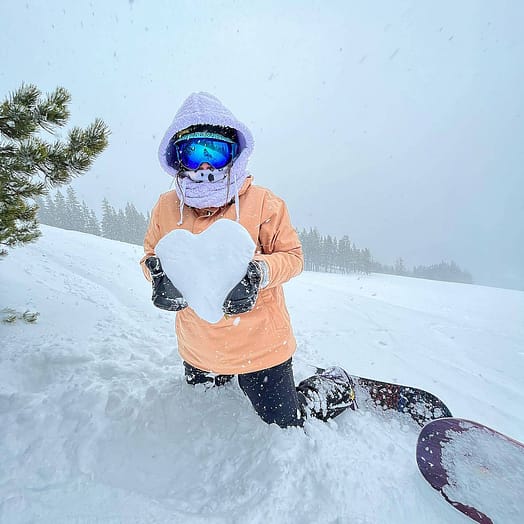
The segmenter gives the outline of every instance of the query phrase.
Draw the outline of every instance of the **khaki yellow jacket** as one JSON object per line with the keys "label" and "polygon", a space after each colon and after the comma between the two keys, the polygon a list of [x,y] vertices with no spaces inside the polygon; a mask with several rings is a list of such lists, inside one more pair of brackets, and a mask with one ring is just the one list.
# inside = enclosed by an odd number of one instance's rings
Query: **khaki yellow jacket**
{"label": "khaki yellow jacket", "polygon": [[[303,270],[303,255],[299,239],[291,223],[284,201],[265,188],[253,185],[251,178],[247,178],[239,192],[240,222],[248,231],[256,245],[255,259],[265,261],[269,269],[269,284],[260,291],[254,309],[249,312],[221,319],[218,323],[212,324],[203,320],[189,307],[177,313],[175,323],[179,353],[184,360],[202,370],[223,374],[235,374],[252,372],[278,365],[290,358],[296,347],[281,285]],[[145,254],[141,262],[145,277],[151,279],[144,262],[147,257],[155,254],[155,247],[160,239],[173,230],[181,228],[196,234],[200,233],[220,218],[236,220],[235,204],[219,208],[204,210],[184,207],[183,222],[180,226],[179,200],[174,190],[161,195],[152,212],[150,224],[144,240]]]}

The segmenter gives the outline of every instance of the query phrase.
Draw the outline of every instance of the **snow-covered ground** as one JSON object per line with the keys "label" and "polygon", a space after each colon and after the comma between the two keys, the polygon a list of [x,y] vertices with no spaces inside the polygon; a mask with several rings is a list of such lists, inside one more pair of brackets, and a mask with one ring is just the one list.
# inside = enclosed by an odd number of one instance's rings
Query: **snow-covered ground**
{"label": "snow-covered ground", "polygon": [[[234,382],[220,389],[191,388],[184,383],[173,330],[173,314],[155,309],[150,302],[150,289],[138,266],[141,248],[105,239],[43,226],[43,236],[37,243],[16,249],[0,263],[0,306],[40,311],[38,323],[0,324],[0,523],[340,523],[365,524],[470,522],[447,504],[423,480],[416,467],[415,448],[419,428],[407,418],[363,410],[344,414],[329,424],[310,420],[304,429],[283,430],[262,424]],[[429,389],[443,399],[455,415],[475,420],[524,441],[524,292],[378,275],[363,276],[304,273],[285,287],[298,342],[296,380],[308,375],[308,362],[320,365],[341,364],[354,373]]]}

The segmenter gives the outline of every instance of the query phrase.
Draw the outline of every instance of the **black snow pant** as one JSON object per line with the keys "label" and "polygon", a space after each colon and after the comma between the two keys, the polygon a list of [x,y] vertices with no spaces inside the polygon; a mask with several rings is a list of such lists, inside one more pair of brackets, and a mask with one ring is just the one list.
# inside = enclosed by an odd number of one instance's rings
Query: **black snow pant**
{"label": "black snow pant", "polygon": [[[291,358],[283,363],[273,367],[259,371],[238,375],[239,386],[251,402],[257,414],[268,424],[275,423],[281,427],[300,426],[304,425],[304,408],[306,400],[303,394],[297,391],[294,380]],[[214,375],[196,368],[184,361],[186,382],[192,385],[207,383],[218,386],[230,381],[235,375]]]}

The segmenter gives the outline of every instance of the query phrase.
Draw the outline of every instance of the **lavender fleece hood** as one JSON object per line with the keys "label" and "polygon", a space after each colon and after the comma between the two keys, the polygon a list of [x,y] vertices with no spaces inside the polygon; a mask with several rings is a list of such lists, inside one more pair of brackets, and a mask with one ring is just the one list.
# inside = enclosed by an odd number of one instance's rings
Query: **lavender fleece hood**
{"label": "lavender fleece hood", "polygon": [[[176,177],[178,172],[175,168],[169,165],[166,154],[172,137],[178,132],[192,125],[199,124],[206,124],[230,127],[236,129],[238,134],[240,155],[235,159],[230,172],[230,183],[239,188],[247,177],[247,164],[254,147],[254,140],[251,132],[247,126],[241,122],[214,96],[205,92],[197,92],[191,94],[184,102],[176,114],[173,121],[167,130],[160,144],[158,155],[161,166],[170,175]],[[176,186],[176,190],[181,200],[194,207],[217,207],[228,202],[218,200],[222,197],[218,190],[218,186],[213,187],[214,194],[210,197],[210,201],[206,206],[194,205],[197,201],[201,204],[202,198],[196,198],[197,195],[201,195],[211,187],[212,183],[196,183],[186,179],[184,183],[189,185],[182,187]]]}

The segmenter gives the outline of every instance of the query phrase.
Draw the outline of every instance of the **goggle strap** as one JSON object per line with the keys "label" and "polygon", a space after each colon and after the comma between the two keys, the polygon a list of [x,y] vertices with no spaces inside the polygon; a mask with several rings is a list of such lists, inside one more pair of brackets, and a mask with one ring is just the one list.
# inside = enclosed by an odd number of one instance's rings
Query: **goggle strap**
{"label": "goggle strap", "polygon": [[207,132],[195,132],[183,136],[178,139],[174,141],[174,144],[187,140],[195,138],[207,138],[219,140],[232,144],[237,145],[235,141],[217,133]]}

